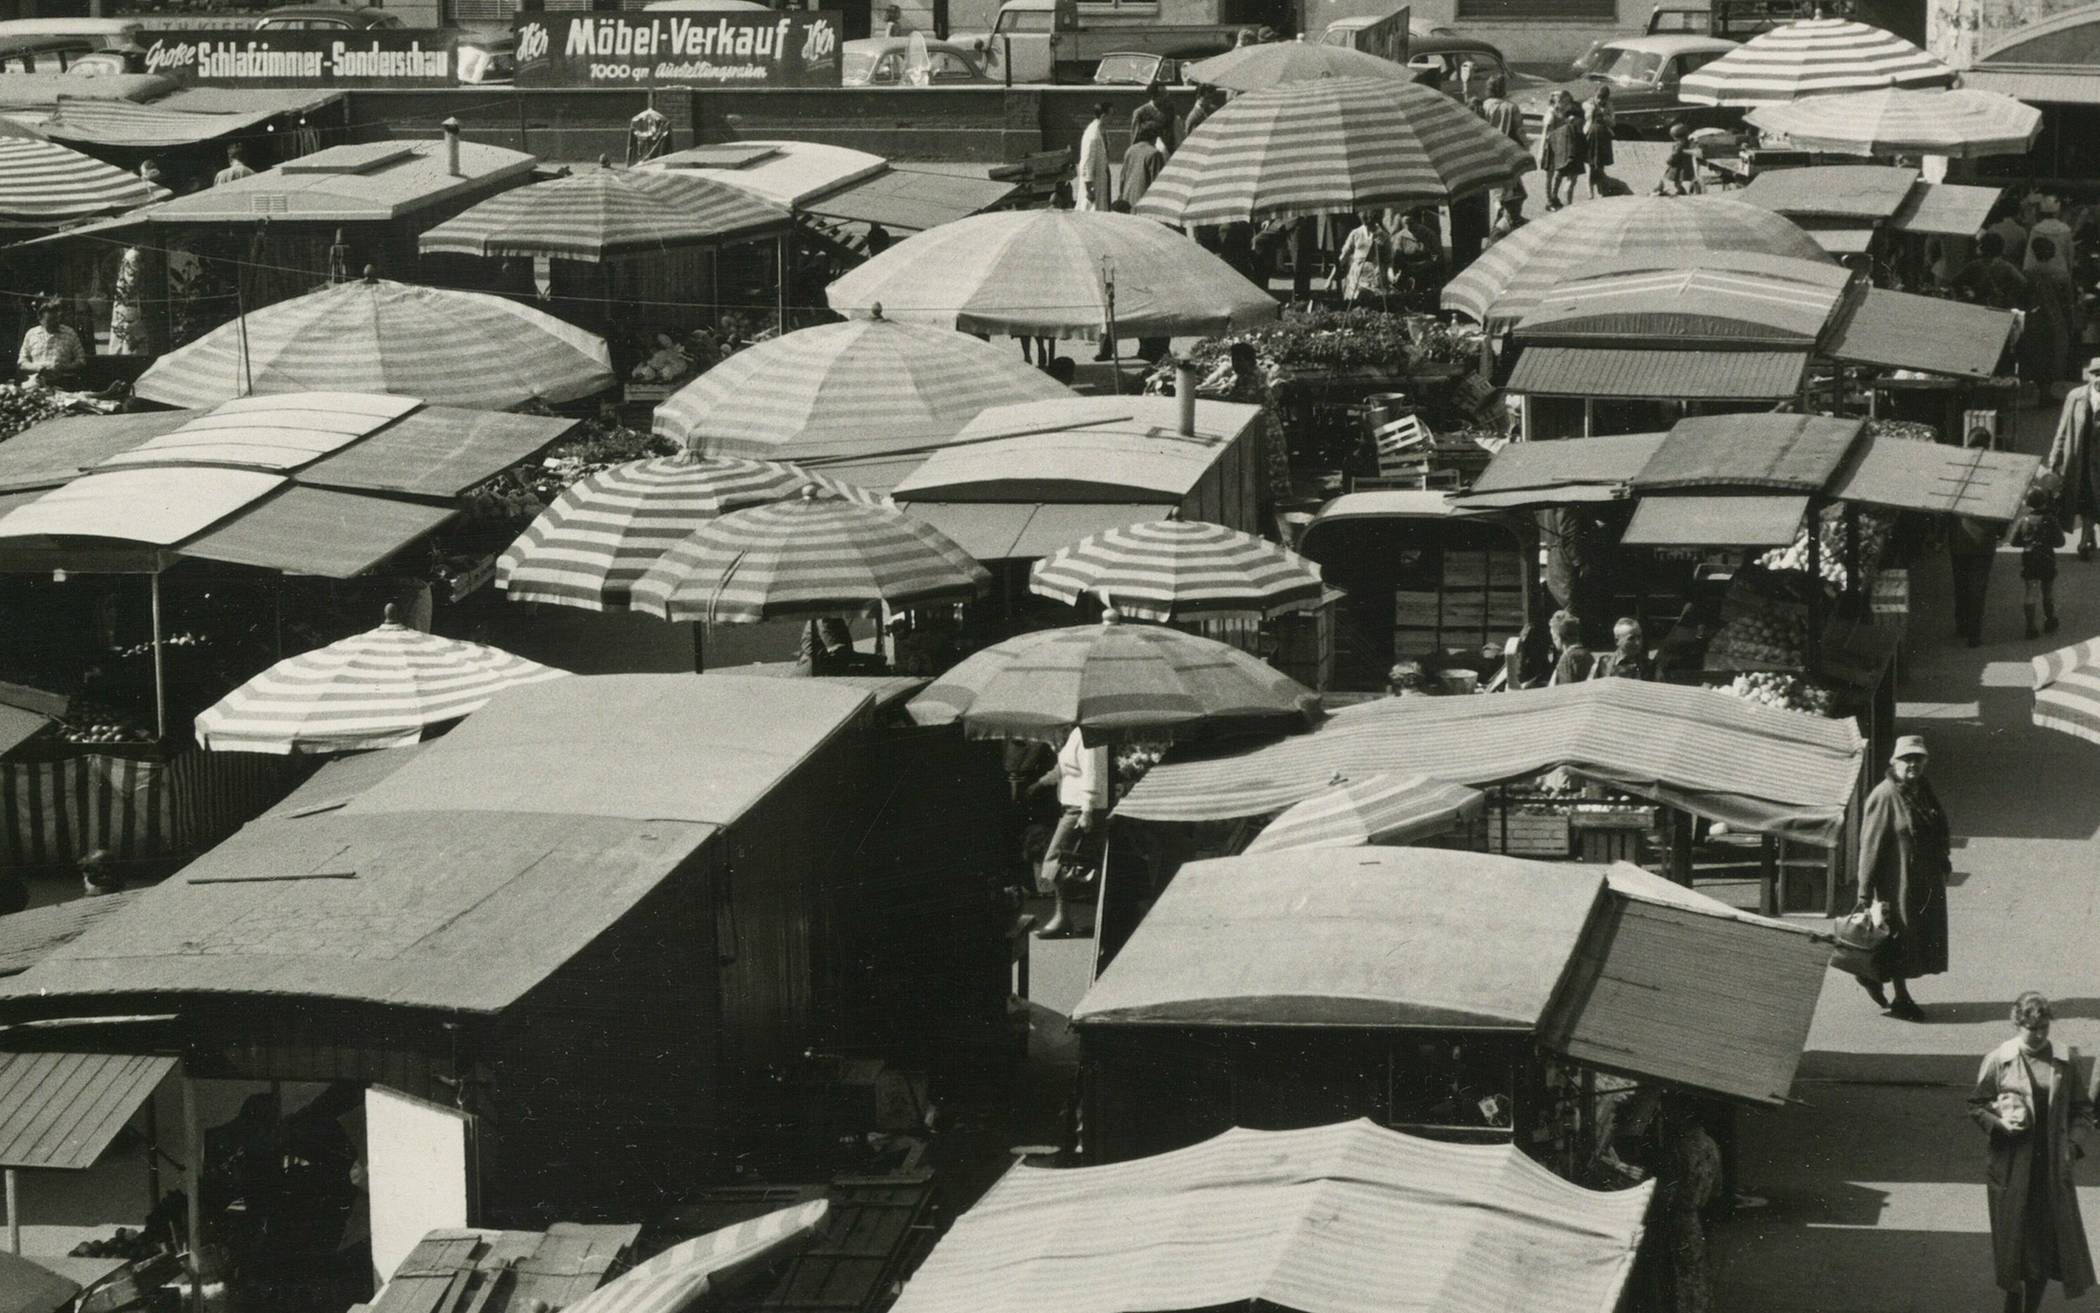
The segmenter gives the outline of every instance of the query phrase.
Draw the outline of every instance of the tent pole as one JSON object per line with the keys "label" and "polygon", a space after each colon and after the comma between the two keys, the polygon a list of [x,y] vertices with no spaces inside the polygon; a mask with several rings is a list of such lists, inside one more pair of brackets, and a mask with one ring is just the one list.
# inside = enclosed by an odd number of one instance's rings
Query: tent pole
{"label": "tent pole", "polygon": [[182,1076],[183,1110],[187,1160],[184,1187],[187,1217],[187,1269],[190,1313],[203,1313],[201,1266],[201,1249],[203,1234],[201,1179],[204,1168],[204,1147],[194,1078],[185,1070]]}
{"label": "tent pole", "polygon": [[9,1247],[11,1253],[18,1255],[22,1253],[18,1171],[14,1168],[5,1168],[4,1181]]}
{"label": "tent pole", "polygon": [[691,622],[692,632],[693,671],[697,674],[705,672],[705,632],[706,620],[698,619]]}
{"label": "tent pole", "polygon": [[159,571],[155,571],[150,577],[151,597],[152,643],[156,726],[156,736],[164,740],[168,733],[165,689],[161,591]]}
{"label": "tent pole", "polygon": [[1104,279],[1105,288],[1106,326],[1112,369],[1112,385],[1114,394],[1121,395],[1120,345],[1118,336],[1115,306],[1115,284],[1113,263],[1105,260]]}
{"label": "tent pole", "polygon": [[785,336],[787,332],[788,285],[790,274],[788,234],[784,232],[776,239],[776,287],[777,335]]}

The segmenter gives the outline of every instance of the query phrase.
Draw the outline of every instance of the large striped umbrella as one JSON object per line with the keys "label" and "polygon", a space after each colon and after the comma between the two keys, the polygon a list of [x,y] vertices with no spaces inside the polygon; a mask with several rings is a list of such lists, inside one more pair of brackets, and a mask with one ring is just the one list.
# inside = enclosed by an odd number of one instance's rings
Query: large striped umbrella
{"label": "large striped umbrella", "polygon": [[876,307],[889,319],[971,332],[1093,340],[1105,336],[1111,283],[1118,336],[1216,335],[1277,319],[1279,306],[1271,295],[1191,240],[1147,220],[1112,212],[1022,210],[976,215],[909,237],[833,282],[826,294],[832,308],[850,315],[872,314]]}
{"label": "large striped umbrella", "polygon": [[121,212],[167,197],[169,192],[134,175],[66,147],[31,138],[0,138],[0,226],[53,226]]}
{"label": "large striped umbrella", "polygon": [[1272,42],[1240,47],[1185,67],[1187,80],[1239,92],[1254,91],[1317,78],[1360,77],[1411,83],[1412,71],[1405,65],[1350,48],[1306,42]]}
{"label": "large striped umbrella", "polygon": [[386,622],[377,628],[280,662],[243,684],[196,717],[197,740],[208,749],[285,754],[387,748],[416,744],[427,727],[470,714],[507,688],[565,677],[566,673],[491,647],[437,637],[397,623],[390,605]]}
{"label": "large striped umbrella", "polygon": [[2100,638],[2094,638],[2032,659],[2035,697],[2032,720],[2035,725],[2057,730],[2100,744]]}
{"label": "large striped umbrella", "polygon": [[1036,592],[1074,605],[1085,593],[1103,597],[1128,616],[1166,622],[1224,615],[1271,615],[1316,603],[1324,592],[1319,567],[1297,554],[1250,534],[1203,522],[1164,520],[1123,525],[1088,537],[1034,563],[1029,586]]}
{"label": "large striped umbrella", "polygon": [[1280,813],[1243,852],[1247,854],[1296,849],[1357,847],[1375,844],[1399,845],[1449,831],[1484,811],[1486,795],[1468,787],[1438,782],[1421,775],[1372,774],[1352,782],[1337,777],[1335,788],[1296,804]]}
{"label": "large striped umbrella", "polygon": [[730,511],[787,497],[811,484],[850,500],[878,505],[876,495],[787,464],[683,454],[621,463],[590,475],[565,489],[499,557],[495,583],[515,602],[543,602],[601,611],[628,610],[630,589],[648,568],[704,523]]}
{"label": "large striped umbrella", "polygon": [[696,174],[647,169],[615,169],[602,166],[503,192],[426,231],[418,242],[422,253],[458,253],[490,257],[541,256],[597,262],[619,255],[705,244],[788,226],[788,212],[757,199],[748,192]]}
{"label": "large striped umbrella", "polygon": [[1557,285],[1605,262],[1636,256],[1695,264],[1699,255],[1715,252],[1743,252],[1787,256],[1828,265],[1830,257],[1802,228],[1765,207],[1716,196],[1691,197],[1621,197],[1597,199],[1542,216],[1496,242],[1442,290],[1442,306],[1498,329],[1522,319]]}
{"label": "large striped umbrella", "polygon": [[1696,104],[1749,107],[1819,95],[1884,89],[1948,86],[1954,72],[1930,54],[1891,32],[1852,20],[1819,18],[1792,22],[1759,35],[1682,79],[1679,99]]}
{"label": "large striped umbrella", "polygon": [[134,391],[145,399],[176,407],[212,407],[245,395],[329,390],[414,396],[437,404],[503,410],[535,399],[560,404],[610,388],[614,381],[606,342],[549,315],[504,297],[417,286],[369,277],[327,287],[252,312],[161,358],[139,378]]}
{"label": "large striped umbrella", "polygon": [[766,1266],[812,1241],[828,1224],[830,1204],[822,1199],[769,1213],[677,1244],[567,1306],[568,1313],[682,1313],[695,1308],[713,1291],[754,1268]]}
{"label": "large striped umbrella", "polygon": [[1087,744],[1182,738],[1206,730],[1284,730],[1303,727],[1319,708],[1319,696],[1257,658],[1221,642],[1163,626],[1123,623],[1112,610],[1104,623],[1031,632],[1001,642],[967,657],[907,704],[907,711],[918,724],[962,723],[971,737],[1015,737],[1060,745],[1076,726]]}
{"label": "large striped umbrella", "polygon": [[1927,154],[1961,158],[2024,153],[2031,148],[2041,128],[2041,111],[2001,93],[1967,89],[1918,91],[1889,88],[1879,90],[1813,97],[1758,107],[1745,117],[1764,133],[1779,136],[1806,150],[1864,156]]}
{"label": "large striped umbrella", "polygon": [[1068,390],[1009,351],[958,332],[895,322],[880,316],[803,329],[735,353],[666,400],[655,413],[655,434],[711,455],[788,456],[788,448],[825,455],[892,444],[901,439],[943,440],[990,406],[1071,397]]}
{"label": "large striped umbrella", "polygon": [[1531,156],[1453,99],[1420,84],[1368,78],[1321,78],[1241,95],[1209,117],[1176,151],[1134,210],[1139,215],[1184,227],[1279,217],[1311,216],[1374,207],[1400,208],[1436,204],[1511,181],[1536,166]]}
{"label": "large striped umbrella", "polygon": [[630,589],[630,607],[668,620],[749,623],[783,618],[828,616],[882,604],[898,607],[968,600],[989,586],[990,573],[937,530],[893,507],[868,505],[825,495],[808,487],[799,498],[732,512],[702,526],[659,558]]}

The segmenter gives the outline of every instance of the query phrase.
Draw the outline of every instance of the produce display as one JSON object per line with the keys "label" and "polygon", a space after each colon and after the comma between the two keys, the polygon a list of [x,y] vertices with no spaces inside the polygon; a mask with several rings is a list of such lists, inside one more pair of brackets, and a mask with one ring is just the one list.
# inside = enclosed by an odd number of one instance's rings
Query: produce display
{"label": "produce display", "polygon": [[0,442],[35,424],[63,413],[65,407],[59,396],[47,389],[0,383]]}
{"label": "produce display", "polygon": [[[518,470],[513,487],[499,488],[483,485],[492,497],[509,498],[521,492],[540,503],[525,516],[535,515],[574,482],[611,466],[644,458],[675,455],[678,445],[644,430],[623,426],[614,415],[602,414],[579,425],[569,436],[549,450],[537,466]],[[500,477],[491,484],[505,484]]]}
{"label": "produce display", "polygon": [[1802,609],[1777,603],[1763,605],[1732,607],[1707,647],[1706,668],[1710,670],[1773,669],[1797,669],[1805,664],[1808,635],[1807,616]]}
{"label": "produce display", "polygon": [[[1843,508],[1834,505],[1824,509],[1819,520],[1820,556],[1815,565],[1828,593],[1834,596],[1845,589],[1847,583],[1846,552],[1847,530]],[[1888,543],[1895,521],[1893,514],[1862,506],[1856,513],[1860,539],[1858,562],[1865,577],[1861,582],[1865,586]],[[1805,526],[1788,547],[1771,549],[1757,558],[1755,564],[1768,571],[1806,573],[1811,567],[1808,530]]]}
{"label": "produce display", "polygon": [[1745,672],[1736,676],[1730,683],[1720,686],[1721,690],[1748,701],[1772,708],[1826,717],[1835,713],[1836,699],[1833,691],[1803,676],[1778,672]]}

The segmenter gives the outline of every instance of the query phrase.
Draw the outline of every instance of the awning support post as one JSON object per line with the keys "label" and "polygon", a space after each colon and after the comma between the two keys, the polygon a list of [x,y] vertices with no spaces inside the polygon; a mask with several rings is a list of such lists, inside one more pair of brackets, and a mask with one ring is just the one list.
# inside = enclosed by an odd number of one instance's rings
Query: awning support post
{"label": "awning support post", "polygon": [[4,1173],[5,1204],[7,1215],[9,1251],[17,1256],[22,1253],[18,1171],[10,1166]]}
{"label": "awning support post", "polygon": [[185,1069],[181,1076],[186,1156],[186,1165],[184,1189],[187,1218],[187,1250],[186,1271],[189,1282],[189,1313],[204,1313],[201,1271],[201,1252],[203,1232],[201,1179],[204,1169],[204,1144],[194,1080]]}
{"label": "awning support post", "polygon": [[150,577],[153,675],[157,739],[166,740],[168,733],[164,667],[162,606],[160,575],[156,570]]}

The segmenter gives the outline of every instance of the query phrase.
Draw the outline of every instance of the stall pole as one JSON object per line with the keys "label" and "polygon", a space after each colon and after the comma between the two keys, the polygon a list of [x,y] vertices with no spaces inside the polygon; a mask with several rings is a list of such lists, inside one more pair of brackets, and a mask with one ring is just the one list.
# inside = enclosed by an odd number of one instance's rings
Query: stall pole
{"label": "stall pole", "polygon": [[183,1112],[187,1159],[184,1186],[187,1220],[187,1253],[186,1270],[189,1282],[189,1306],[192,1313],[203,1313],[203,1297],[201,1271],[201,1251],[203,1232],[201,1179],[204,1168],[204,1146],[194,1079],[185,1070],[182,1075]]}
{"label": "stall pole", "polygon": [[145,1128],[147,1181],[149,1196],[147,1213],[151,1213],[160,1204],[161,1192],[158,1111],[158,1089],[154,1096],[147,1099],[145,1107]]}
{"label": "stall pole", "polygon": [[1820,665],[1821,628],[1824,617],[1822,571],[1822,553],[1820,532],[1822,505],[1819,499],[1812,497],[1808,500],[1806,519],[1808,534],[1808,573],[1811,584],[1808,623],[1807,664],[1812,670]]}
{"label": "stall pole", "polygon": [[705,620],[696,620],[692,622],[693,671],[697,674],[705,672]]}
{"label": "stall pole", "polygon": [[5,1170],[4,1181],[9,1247],[13,1254],[20,1255],[22,1251],[18,1172],[11,1167]]}
{"label": "stall pole", "polygon": [[1105,299],[1106,328],[1112,365],[1112,384],[1115,395],[1120,395],[1121,387],[1120,346],[1117,329],[1115,302],[1115,272],[1113,258],[1102,259]]}
{"label": "stall pole", "polygon": [[1595,398],[1585,397],[1583,401],[1583,418],[1582,436],[1586,438],[1595,436]]}
{"label": "stall pole", "polygon": [[1687,812],[1672,808],[1671,815],[1669,879],[1688,888],[1693,886],[1693,817]]}
{"label": "stall pole", "polygon": [[787,233],[783,233],[776,239],[776,262],[777,270],[776,285],[777,335],[784,336],[788,331],[787,323],[790,259]]}
{"label": "stall pole", "polygon": [[709,315],[711,328],[719,329],[721,318],[721,295],[719,279],[719,246],[709,247]]}
{"label": "stall pole", "polygon": [[1779,916],[1781,899],[1779,895],[1780,866],[1774,838],[1770,834],[1760,836],[1760,914],[1769,917]]}
{"label": "stall pole", "polygon": [[168,735],[164,669],[161,588],[159,574],[156,570],[150,577],[153,669],[157,737],[164,740]]}

